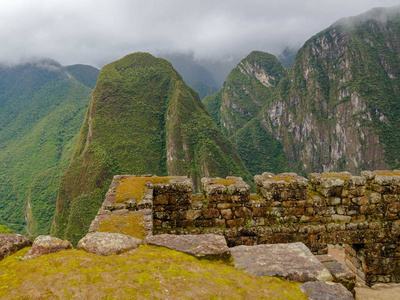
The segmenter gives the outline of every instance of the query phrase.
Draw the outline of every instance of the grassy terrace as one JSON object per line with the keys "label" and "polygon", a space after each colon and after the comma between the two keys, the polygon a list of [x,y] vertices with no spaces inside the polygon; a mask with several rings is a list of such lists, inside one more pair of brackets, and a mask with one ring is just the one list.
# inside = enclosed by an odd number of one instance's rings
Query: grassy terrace
{"label": "grassy terrace", "polygon": [[332,172],[330,173],[324,173],[322,174],[322,178],[337,178],[342,179],[346,181],[348,181],[349,180],[351,175],[346,173]]}
{"label": "grassy terrace", "polygon": [[128,235],[140,239],[144,239],[146,235],[144,228],[143,216],[139,214],[130,214],[125,216],[111,215],[109,219],[104,220],[100,223],[99,230],[100,232],[117,233]]}
{"label": "grassy terrace", "polygon": [[266,180],[275,181],[283,181],[288,182],[294,179],[296,179],[297,176],[295,176],[288,174],[286,174],[282,173],[284,174],[279,174],[273,177],[269,178],[265,178]]}
{"label": "grassy terrace", "polygon": [[117,188],[117,193],[115,203],[123,203],[129,199],[134,198],[138,201],[142,200],[143,193],[146,187],[146,183],[150,182],[154,184],[161,183],[166,183],[173,179],[177,179],[177,177],[159,177],[155,176],[153,177],[127,177],[120,181],[120,185]]}
{"label": "grassy terrace", "polygon": [[236,180],[232,179],[228,179],[218,178],[211,181],[212,184],[220,184],[226,186],[232,185],[236,183]]}
{"label": "grassy terrace", "polygon": [[384,176],[400,176],[400,171],[396,170],[397,171],[390,171],[384,170],[386,171],[375,171],[373,172],[377,175]]}
{"label": "grassy terrace", "polygon": [[176,299],[306,299],[305,295],[298,288],[299,284],[269,277],[259,278],[221,262],[205,260],[199,260],[191,256],[161,247],[149,246],[141,246],[136,252],[114,256],[104,256],[96,255],[77,250],[71,250],[47,255],[28,261],[22,261],[18,259],[26,254],[28,247],[22,250],[0,262],[0,299]]}

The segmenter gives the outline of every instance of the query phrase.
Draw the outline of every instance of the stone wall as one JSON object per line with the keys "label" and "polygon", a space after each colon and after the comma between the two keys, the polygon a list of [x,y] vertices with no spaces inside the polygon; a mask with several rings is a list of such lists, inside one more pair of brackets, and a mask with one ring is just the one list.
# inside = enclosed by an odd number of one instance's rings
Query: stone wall
{"label": "stone wall", "polygon": [[[369,284],[380,282],[400,282],[400,264],[398,246],[398,241],[400,234],[400,171],[365,171],[359,176],[354,176],[348,173],[309,174],[308,180],[294,173],[285,173],[277,175],[270,173],[255,176],[255,194],[250,194],[250,186],[239,177],[215,178],[202,178],[202,194],[192,194],[193,188],[189,178],[178,177],[162,183],[147,183],[142,199],[127,199],[125,203],[113,205],[112,198],[107,197],[99,214],[107,210],[114,215],[118,210],[133,211],[144,208],[147,215],[151,215],[152,234],[170,233],[186,234],[216,233],[225,235],[229,246],[297,242],[303,242],[315,253],[321,254],[326,253],[328,244],[341,243],[352,245],[347,252],[349,263],[360,272],[359,277]],[[116,176],[111,187],[117,186],[120,178]],[[387,252],[374,245],[384,245],[386,249],[395,249]],[[118,189],[113,188],[108,193],[117,193]]]}

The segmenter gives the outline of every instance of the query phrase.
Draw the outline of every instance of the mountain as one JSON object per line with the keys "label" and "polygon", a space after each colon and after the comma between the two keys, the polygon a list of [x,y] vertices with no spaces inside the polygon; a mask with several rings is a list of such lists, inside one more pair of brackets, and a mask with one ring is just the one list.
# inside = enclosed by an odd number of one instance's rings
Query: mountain
{"label": "mountain", "polygon": [[193,53],[189,54],[179,53],[172,54],[165,54],[160,56],[169,61],[177,71],[181,74],[185,81],[187,85],[194,89],[199,93],[200,99],[203,99],[205,96],[214,94],[217,90],[218,85],[212,73],[209,71],[199,63],[195,61]]}
{"label": "mountain", "polygon": [[85,120],[82,127],[72,160],[60,184],[56,212],[51,234],[65,238],[75,243],[84,235],[101,204],[114,174],[144,174],[148,173],[160,175],[186,175],[193,179],[194,185],[199,187],[201,176],[219,176],[236,175],[249,179],[250,175],[231,143],[225,138],[207,113],[196,92],[187,86],[181,77],[169,62],[146,53],[135,53],[107,65],[101,70]]}
{"label": "mountain", "polygon": [[79,64],[75,64],[75,65],[66,66],[65,68],[67,72],[68,72],[76,79],[88,87],[92,89],[94,88],[96,84],[99,71],[98,69],[88,65]]}
{"label": "mountain", "polygon": [[10,67],[0,66],[0,220],[0,224],[5,224],[17,232],[37,235],[49,233],[56,203],[58,183],[71,158],[74,144],[88,104],[90,100],[91,89],[85,85],[57,62],[47,59]]}
{"label": "mountain", "polygon": [[282,77],[286,76],[286,70],[274,55],[258,51],[254,51],[244,59],[230,72],[222,89],[215,94],[207,97],[202,101],[217,124],[225,135],[229,137],[233,135],[248,122],[258,114],[260,110],[267,102],[271,101],[272,94]]}
{"label": "mountain", "polygon": [[277,57],[284,67],[289,68],[292,66],[294,60],[299,49],[297,48],[289,47],[285,47],[283,51]]}
{"label": "mountain", "polygon": [[[257,165],[268,161],[272,168],[262,171],[274,171],[282,169],[292,170],[304,174],[311,172],[338,171],[344,170],[356,173],[364,169],[379,169],[400,168],[400,155],[397,150],[400,146],[400,46],[400,7],[392,8],[376,8],[362,15],[340,20],[308,40],[298,52],[291,68],[264,102],[256,117],[243,117],[239,123],[238,116],[247,114],[246,105],[254,106],[254,102],[246,93],[259,85],[254,74],[251,78],[255,83],[251,87],[243,85],[243,94],[239,83],[230,98],[226,87],[212,97],[220,97],[218,93],[224,93],[223,102],[204,99],[208,108],[221,127],[225,127],[224,133],[231,138],[242,158],[251,172],[257,169]],[[266,93],[267,87],[262,87],[262,93]],[[273,164],[280,161],[285,163],[274,166]],[[266,75],[271,72],[265,68]]]}

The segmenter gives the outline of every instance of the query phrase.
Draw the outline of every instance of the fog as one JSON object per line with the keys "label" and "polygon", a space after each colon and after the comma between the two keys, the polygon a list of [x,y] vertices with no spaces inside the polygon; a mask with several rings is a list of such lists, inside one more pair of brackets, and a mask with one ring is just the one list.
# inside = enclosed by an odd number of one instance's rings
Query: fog
{"label": "fog", "polygon": [[245,56],[254,49],[279,54],[285,46],[299,47],[309,38],[341,18],[360,14],[374,7],[381,6],[385,7],[399,4],[399,0],[306,0],[281,0],[277,1],[259,0],[197,0],[193,1],[181,0],[148,0],[144,1],[130,0],[87,0],[83,1],[69,0],[44,0],[38,1],[22,0],[0,1],[0,63],[18,63],[40,58],[51,58],[64,65],[82,63],[100,67],[127,54],[138,51],[145,51],[157,55],[164,53],[192,53],[197,60],[230,60]]}

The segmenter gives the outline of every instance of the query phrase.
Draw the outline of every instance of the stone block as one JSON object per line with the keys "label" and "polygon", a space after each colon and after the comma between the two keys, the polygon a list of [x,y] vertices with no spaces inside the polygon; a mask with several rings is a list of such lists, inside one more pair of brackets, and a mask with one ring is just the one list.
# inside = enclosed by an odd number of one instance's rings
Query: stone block
{"label": "stone block", "polygon": [[62,240],[51,236],[39,235],[34,241],[30,249],[25,256],[23,260],[27,260],[36,258],[46,254],[54,253],[66,250],[72,249],[73,247],[71,243],[66,240]]}
{"label": "stone block", "polygon": [[226,227],[226,223],[225,219],[221,219],[218,218],[214,219],[213,220],[213,226],[218,227]]}
{"label": "stone block", "polygon": [[217,218],[219,217],[220,213],[220,211],[218,209],[214,208],[203,208],[202,211],[204,218],[208,219]]}
{"label": "stone block", "polygon": [[310,300],[320,300],[324,299],[329,300],[354,300],[354,297],[351,292],[347,290],[344,286],[339,283],[327,282],[312,281],[304,283],[300,286],[300,290],[301,290],[307,295]]}
{"label": "stone block", "polygon": [[236,217],[240,218],[244,218],[247,219],[251,218],[251,214],[252,212],[249,208],[243,207],[241,207],[234,212]]}
{"label": "stone block", "polygon": [[234,219],[228,220],[226,222],[228,227],[231,227],[244,226],[245,222],[243,218],[236,218],[238,219]]}
{"label": "stone block", "polygon": [[199,258],[211,258],[226,259],[230,257],[230,253],[224,236],[212,234],[192,235],[179,235],[164,234],[160,235],[155,235],[146,237],[146,242],[150,244],[164,247],[189,254]]}
{"label": "stone block", "polygon": [[192,200],[191,207],[193,209],[198,209],[198,210],[202,208],[204,204],[203,201],[199,200],[194,200],[193,202]]}
{"label": "stone block", "polygon": [[238,268],[242,269],[256,276],[273,276],[295,281],[304,282],[312,280],[320,280],[325,281],[333,279],[327,268],[326,269],[303,243],[293,243],[291,244],[274,244],[250,246],[239,246],[230,248],[234,261],[234,265]]}
{"label": "stone block", "polygon": [[164,205],[168,204],[168,200],[166,195],[164,194],[160,194],[162,195],[158,195],[154,197],[153,202],[154,205]]}
{"label": "stone block", "polygon": [[332,256],[328,254],[323,254],[325,255],[316,255],[316,258],[322,263],[336,261]]}
{"label": "stone block", "polygon": [[337,197],[328,197],[326,201],[327,205],[330,205],[335,206],[341,204],[341,198]]}
{"label": "stone block", "polygon": [[77,249],[96,254],[105,255],[119,254],[136,249],[141,243],[142,245],[142,240],[134,238],[133,237],[117,233],[94,232],[96,233],[90,233],[80,240],[78,244]]}
{"label": "stone block", "polygon": [[31,245],[32,243],[28,238],[22,235],[18,234],[11,234],[6,233],[8,234],[0,234],[0,260],[18,251],[23,248]]}
{"label": "stone block", "polygon": [[153,205],[153,201],[152,200],[148,200],[144,199],[144,200],[139,201],[137,204],[138,209],[152,209]]}
{"label": "stone block", "polygon": [[354,273],[348,268],[340,263],[336,261],[332,261],[328,262],[324,262],[324,266],[329,270],[333,277],[333,282],[339,283],[341,284],[354,295],[355,294],[355,290],[354,290],[356,282],[356,277]]}
{"label": "stone block", "polygon": [[336,222],[340,221],[338,222],[350,222],[352,218],[351,216],[346,216],[335,214],[336,215],[332,215],[332,221]]}
{"label": "stone block", "polygon": [[186,212],[184,211],[173,211],[171,214],[171,220],[181,220],[185,219],[186,215]]}
{"label": "stone block", "polygon": [[186,219],[187,219],[191,221],[199,218],[202,216],[202,211],[200,210],[189,210],[188,212],[187,210]]}
{"label": "stone block", "polygon": [[232,219],[233,215],[233,214],[231,209],[222,209],[220,212],[223,218],[227,220],[228,220]]}

